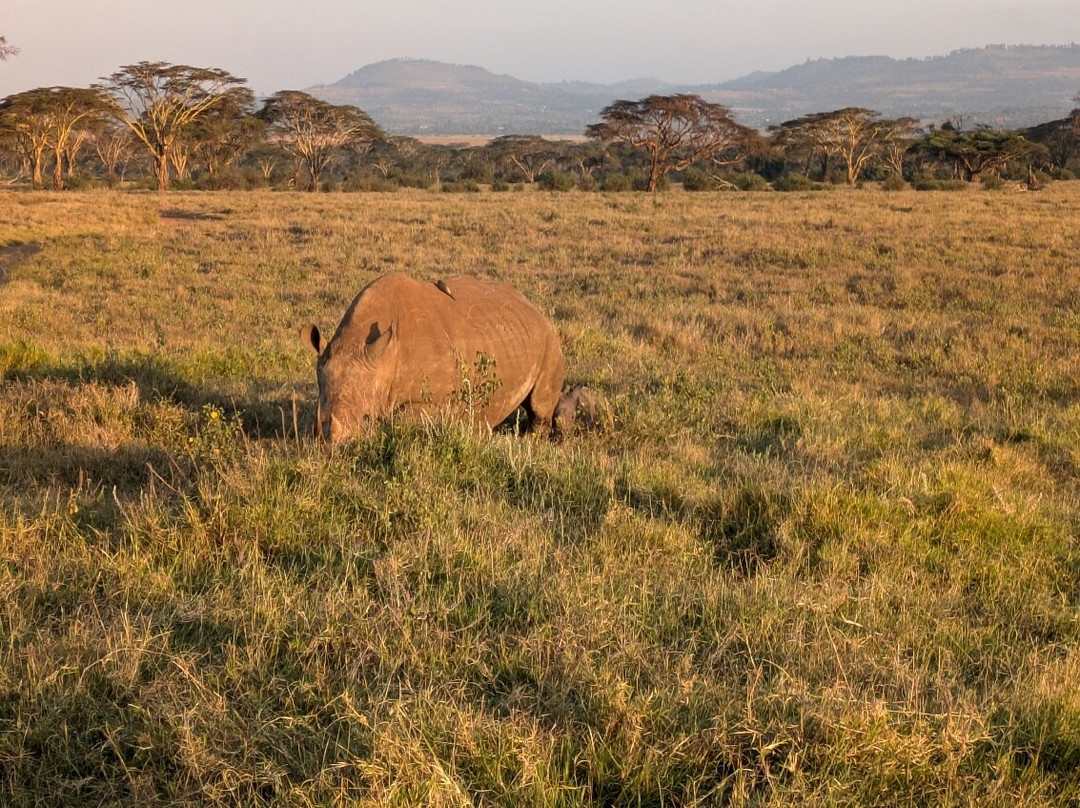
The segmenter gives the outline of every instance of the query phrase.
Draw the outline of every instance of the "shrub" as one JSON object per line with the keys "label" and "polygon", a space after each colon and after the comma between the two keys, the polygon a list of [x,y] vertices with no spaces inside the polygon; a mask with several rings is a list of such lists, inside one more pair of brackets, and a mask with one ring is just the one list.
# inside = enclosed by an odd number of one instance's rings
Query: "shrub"
{"label": "shrub", "polygon": [[442,193],[476,193],[480,191],[479,185],[475,180],[467,179],[449,182],[444,182],[441,187]]}
{"label": "shrub", "polygon": [[234,166],[228,166],[218,170],[213,176],[208,174],[201,178],[198,184],[200,188],[206,190],[244,190],[251,187],[248,177],[243,174],[240,169]]}
{"label": "shrub", "polygon": [[969,185],[965,181],[957,179],[947,179],[924,178],[916,180],[914,184],[915,190],[922,191],[962,191]]}
{"label": "shrub", "polygon": [[616,173],[617,174],[607,174],[600,180],[599,185],[600,190],[606,192],[623,192],[632,190],[632,183],[628,175]]}
{"label": "shrub", "polygon": [[510,183],[503,179],[496,179],[491,186],[491,190],[494,192],[507,192],[511,189]]}
{"label": "shrub", "polygon": [[539,186],[544,190],[564,192],[571,190],[576,186],[575,177],[567,172],[557,169],[552,169],[542,174],[538,179]]}
{"label": "shrub", "polygon": [[428,188],[431,184],[430,180],[422,176],[402,172],[394,171],[390,173],[390,178],[403,188],[416,188],[423,189]]}
{"label": "shrub", "polygon": [[903,176],[892,172],[881,184],[880,189],[888,191],[899,191],[908,187],[908,183],[904,180]]}
{"label": "shrub", "polygon": [[472,181],[478,184],[492,185],[494,181],[494,173],[492,167],[486,163],[481,161],[470,161],[462,170],[458,180],[465,181]]}
{"label": "shrub", "polygon": [[[635,172],[631,177],[632,189],[639,191],[647,191],[649,182],[649,174],[643,171],[641,172]],[[659,180],[657,184],[656,191],[665,191],[669,189],[670,185],[670,180],[668,176],[664,175]]]}
{"label": "shrub", "polygon": [[692,168],[684,172],[682,184],[684,190],[692,192],[717,190],[719,184],[716,179],[700,169]]}
{"label": "shrub", "polygon": [[803,191],[814,190],[821,187],[804,175],[792,172],[787,174],[773,182],[774,189],[778,191]]}
{"label": "shrub", "polygon": [[768,190],[770,186],[767,180],[762,176],[756,173],[744,173],[734,177],[733,182],[734,186],[740,191],[747,191],[747,192]]}
{"label": "shrub", "polygon": [[74,176],[65,178],[65,188],[68,190],[86,190],[98,187],[99,183],[96,179],[82,176]]}

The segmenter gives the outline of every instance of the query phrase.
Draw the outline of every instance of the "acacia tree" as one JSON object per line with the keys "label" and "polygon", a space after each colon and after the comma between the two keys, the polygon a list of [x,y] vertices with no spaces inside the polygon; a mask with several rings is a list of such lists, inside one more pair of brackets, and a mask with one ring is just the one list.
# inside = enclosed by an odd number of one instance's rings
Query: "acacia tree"
{"label": "acacia tree", "polygon": [[735,121],[729,109],[722,105],[708,102],[694,94],[676,94],[671,96],[652,95],[638,101],[619,100],[600,111],[602,122],[591,125],[585,131],[586,136],[595,140],[621,142],[646,151],[650,159],[648,190],[654,192],[663,177],[674,171],[681,171],[700,161],[731,162],[741,158],[750,130]]}
{"label": "acacia tree", "polygon": [[238,78],[223,70],[147,61],[125,66],[105,79],[109,82],[105,87],[119,103],[120,117],[135,137],[147,150],[152,159],[158,190],[168,190],[170,178],[170,162],[187,163],[182,152],[193,147],[193,139],[189,137],[191,130],[217,107],[229,100],[238,104],[250,103],[251,93],[245,86],[246,80]]}
{"label": "acacia tree", "polygon": [[13,56],[18,54],[19,50],[18,48],[9,44],[4,36],[0,36],[0,61],[4,61]]}
{"label": "acacia tree", "polygon": [[774,143],[788,153],[806,153],[806,167],[804,172],[808,177],[810,163],[816,156],[821,160],[822,180],[828,180],[830,158],[837,157],[844,163],[846,184],[854,185],[865,168],[883,153],[890,138],[899,137],[905,125],[900,122],[881,119],[878,112],[860,107],[850,107],[828,112],[815,113],[785,122],[774,129]]}
{"label": "acacia tree", "polygon": [[909,117],[902,117],[888,122],[889,127],[883,139],[884,155],[884,160],[895,175],[902,178],[904,174],[904,159],[914,142],[914,135],[920,130],[920,125],[917,119]]}
{"label": "acacia tree", "polygon": [[405,174],[416,169],[417,160],[423,148],[422,144],[414,138],[406,136],[388,136],[383,139],[372,142],[366,152],[366,163],[385,180],[396,172]]}
{"label": "acacia tree", "polygon": [[1020,134],[1007,130],[995,130],[982,126],[965,132],[947,122],[939,128],[932,127],[929,133],[915,146],[916,150],[951,164],[959,175],[968,182],[980,182],[984,174],[1002,169],[1011,162],[1031,156],[1043,149],[1040,145],[1028,140]]}
{"label": "acacia tree", "polygon": [[[1074,108],[1067,117],[1043,123],[1029,129],[1026,134],[1028,138],[1045,146],[1048,150],[1053,165],[1062,169],[1080,150],[1080,108]],[[1080,105],[1080,95],[1073,101]]]}
{"label": "acacia tree", "polygon": [[221,169],[236,163],[264,137],[265,125],[262,120],[248,113],[247,109],[228,104],[220,110],[216,110],[199,125],[195,132],[195,151],[205,167],[208,175],[213,180],[219,176]]}
{"label": "acacia tree", "polygon": [[773,144],[789,161],[802,163],[802,174],[809,180],[813,163],[819,160],[822,180],[828,179],[829,162],[835,151],[835,145],[832,140],[831,134],[821,121],[822,113],[815,113],[787,121],[770,128]]}
{"label": "acacia tree", "polygon": [[31,165],[33,187],[41,187],[46,150],[51,152],[54,158],[53,187],[57,190],[64,188],[63,173],[65,159],[74,155],[94,123],[102,120],[112,111],[111,102],[101,90],[93,88],[48,87],[36,89],[13,95],[5,99],[0,107],[0,124],[18,137]]}
{"label": "acacia tree", "polygon": [[33,188],[40,188],[43,183],[45,155],[48,149],[51,126],[46,114],[39,114],[35,108],[38,100],[32,91],[7,97],[0,104],[0,130],[12,138],[16,148],[29,168]]}
{"label": "acacia tree", "polygon": [[495,138],[484,149],[496,165],[503,165],[517,170],[528,184],[535,183],[538,176],[548,169],[556,160],[556,148],[553,143],[539,136],[512,134]]}
{"label": "acacia tree", "polygon": [[600,143],[590,142],[566,143],[564,156],[567,163],[575,169],[583,182],[590,182],[593,178],[594,173],[605,165],[610,156]]}
{"label": "acacia tree", "polygon": [[825,119],[826,125],[836,146],[836,151],[844,162],[846,170],[846,180],[848,185],[855,185],[864,168],[880,154],[886,135],[890,130],[889,123],[880,119],[880,113],[863,108],[850,107],[828,113]]}
{"label": "acacia tree", "polygon": [[90,142],[99,159],[105,168],[107,178],[111,181],[120,175],[118,168],[126,165],[131,156],[133,145],[133,137],[127,126],[119,122],[115,118],[90,133]]}
{"label": "acacia tree", "polygon": [[365,112],[352,105],[332,105],[301,91],[280,91],[266,100],[258,116],[267,123],[267,138],[295,158],[310,177],[309,191],[318,190],[321,175],[334,157],[346,146],[356,147],[384,137],[382,131]]}

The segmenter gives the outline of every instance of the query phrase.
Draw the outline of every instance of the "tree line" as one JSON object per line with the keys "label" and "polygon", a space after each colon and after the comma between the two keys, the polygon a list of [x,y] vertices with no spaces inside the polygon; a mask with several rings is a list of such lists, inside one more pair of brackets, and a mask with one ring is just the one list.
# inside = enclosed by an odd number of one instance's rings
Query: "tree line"
{"label": "tree line", "polygon": [[[1019,131],[965,125],[962,119],[925,126],[913,118],[888,119],[873,110],[855,107],[804,115],[760,132],[739,124],[730,109],[692,94],[652,95],[636,101],[619,100],[605,108],[579,141],[557,141],[529,135],[507,135],[475,147],[438,146],[386,133],[363,111],[353,106],[331,104],[300,91],[281,91],[257,103],[245,80],[223,70],[155,62],[127,65],[88,88],[46,87],[17,93],[0,100],[0,177],[7,183],[61,189],[95,183],[135,183],[159,189],[272,187],[373,190],[410,186],[471,190],[487,184],[498,191],[533,182],[549,189],[660,190],[675,178],[690,190],[775,187],[782,190],[873,181],[929,188],[1014,178],[1036,186],[1050,178],[1072,178],[1080,153],[1080,108],[1061,119]],[[18,52],[0,38],[0,58]]]}

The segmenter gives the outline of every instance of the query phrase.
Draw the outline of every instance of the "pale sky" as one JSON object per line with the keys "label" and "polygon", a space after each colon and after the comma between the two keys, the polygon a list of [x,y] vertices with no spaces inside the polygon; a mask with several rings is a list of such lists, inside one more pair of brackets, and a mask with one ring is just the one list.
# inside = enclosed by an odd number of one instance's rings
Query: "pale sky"
{"label": "pale sky", "polygon": [[756,70],[779,70],[814,58],[853,55],[921,57],[990,44],[1066,44],[1080,40],[1080,2],[1073,0],[805,0],[528,0],[83,0],[2,0],[0,32],[21,54],[0,64],[0,96],[41,86],[86,86],[124,65],[144,60],[220,68],[246,79],[258,95],[332,82],[367,64],[389,58],[412,57],[475,65],[530,81],[586,80],[608,83],[633,78],[657,78],[676,83],[711,83],[733,79]]}

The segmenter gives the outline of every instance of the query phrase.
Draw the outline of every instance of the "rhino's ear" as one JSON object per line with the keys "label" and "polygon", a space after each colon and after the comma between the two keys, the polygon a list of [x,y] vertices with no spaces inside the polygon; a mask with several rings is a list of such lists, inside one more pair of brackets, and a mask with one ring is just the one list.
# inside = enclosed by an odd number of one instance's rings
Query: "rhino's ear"
{"label": "rhino's ear", "polygon": [[301,327],[300,332],[303,343],[310,346],[317,354],[321,354],[322,348],[321,335],[319,329],[314,324],[308,323]]}
{"label": "rhino's ear", "polygon": [[393,325],[389,325],[377,338],[366,344],[364,348],[364,355],[367,360],[373,364],[381,360],[395,338]]}

